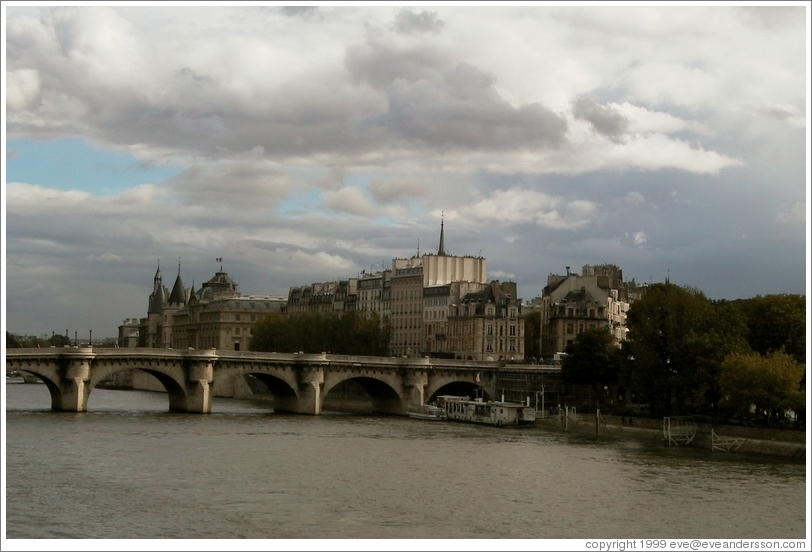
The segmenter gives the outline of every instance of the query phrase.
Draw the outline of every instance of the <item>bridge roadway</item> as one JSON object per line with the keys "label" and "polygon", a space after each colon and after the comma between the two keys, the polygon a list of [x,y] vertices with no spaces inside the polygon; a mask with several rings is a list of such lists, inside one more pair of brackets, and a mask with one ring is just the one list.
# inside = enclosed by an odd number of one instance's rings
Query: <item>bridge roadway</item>
{"label": "bridge roadway", "polygon": [[154,376],[163,386],[168,394],[170,411],[210,413],[212,399],[219,384],[225,386],[229,379],[251,375],[264,383],[274,395],[274,410],[316,415],[321,414],[323,400],[331,390],[346,380],[355,380],[369,393],[374,412],[404,414],[409,403],[421,404],[437,394],[465,394],[473,396],[476,389],[481,389],[486,399],[495,396],[499,366],[497,362],[489,362],[428,358],[373,357],[324,354],[293,354],[215,350],[187,350],[136,348],[53,348],[6,349],[6,372],[19,371],[34,374],[45,383],[50,393],[52,409],[57,411],[86,412],[90,393],[99,383],[124,370],[141,370]]}

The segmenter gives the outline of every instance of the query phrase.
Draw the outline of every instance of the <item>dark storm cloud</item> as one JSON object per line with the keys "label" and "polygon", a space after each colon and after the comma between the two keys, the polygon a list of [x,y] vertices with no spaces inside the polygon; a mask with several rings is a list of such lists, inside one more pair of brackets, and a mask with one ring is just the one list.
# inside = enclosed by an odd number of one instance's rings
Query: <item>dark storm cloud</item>
{"label": "dark storm cloud", "polygon": [[573,113],[576,118],[588,121],[596,132],[608,138],[614,142],[621,143],[629,125],[628,120],[622,115],[611,108],[599,105],[592,99],[585,97],[580,97],[573,101]]}
{"label": "dark storm cloud", "polygon": [[438,18],[437,12],[422,11],[418,13],[408,9],[400,9],[396,15],[393,25],[395,32],[403,34],[422,33],[426,32],[433,33],[438,33],[444,25],[444,21]]}
{"label": "dark storm cloud", "polygon": [[564,143],[567,124],[563,117],[537,103],[513,107],[498,94],[494,87],[495,77],[467,63],[462,63],[438,77],[411,82],[399,78],[388,90],[389,112],[377,122],[398,137],[412,145],[419,144],[431,147],[458,149],[470,148],[500,150],[518,148],[555,147]]}

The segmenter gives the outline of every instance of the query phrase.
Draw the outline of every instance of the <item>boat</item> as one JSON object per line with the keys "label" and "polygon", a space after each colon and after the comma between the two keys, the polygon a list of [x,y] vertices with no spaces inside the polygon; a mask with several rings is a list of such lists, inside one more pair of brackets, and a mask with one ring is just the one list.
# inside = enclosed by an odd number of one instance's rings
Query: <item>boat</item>
{"label": "boat", "polygon": [[406,410],[407,415],[412,418],[426,420],[446,420],[447,418],[446,411],[438,406],[431,404],[423,404],[421,405],[409,405]]}
{"label": "boat", "polygon": [[520,403],[501,401],[486,401],[481,398],[472,399],[467,397],[445,395],[437,397],[437,405],[445,411],[448,420],[489,425],[500,427],[511,427],[529,425],[535,422],[535,409],[531,406]]}

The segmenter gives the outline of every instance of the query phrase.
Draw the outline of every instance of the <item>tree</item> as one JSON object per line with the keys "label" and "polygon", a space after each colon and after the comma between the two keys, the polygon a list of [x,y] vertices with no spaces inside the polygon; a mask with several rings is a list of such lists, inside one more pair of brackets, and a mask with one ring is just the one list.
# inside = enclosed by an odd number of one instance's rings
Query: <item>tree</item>
{"label": "tree", "polygon": [[309,314],[304,313],[288,315],[280,313],[272,313],[262,318],[253,328],[249,349],[253,351],[301,352],[310,353],[329,352],[337,354],[388,356],[390,329],[388,323],[382,323],[376,314],[368,317],[356,312],[349,313]]}
{"label": "tree", "polygon": [[752,350],[762,355],[766,355],[774,351],[783,351],[793,356],[798,363],[804,363],[806,355],[806,300],[804,295],[782,294],[760,296],[736,302],[742,312],[746,329],[746,338]]}
{"label": "tree", "polygon": [[13,348],[18,348],[22,346],[17,340],[15,335],[10,333],[6,331],[6,349]]}
{"label": "tree", "polygon": [[701,366],[710,345],[707,335],[718,325],[716,314],[710,301],[699,290],[683,288],[669,283],[651,285],[642,299],[632,303],[627,316],[629,354],[632,359],[630,368],[631,384],[643,398],[647,399],[651,414],[670,415],[673,407],[680,413],[693,403],[697,394],[703,392]]}
{"label": "tree", "polygon": [[566,347],[567,356],[563,358],[561,371],[564,382],[568,384],[589,385],[592,390],[594,400],[598,400],[601,394],[600,390],[606,385],[615,385],[618,381],[621,350],[614,344],[614,339],[609,329],[604,327],[587,330],[578,334],[574,342]]}
{"label": "tree", "polygon": [[724,403],[738,413],[749,413],[752,405],[755,405],[757,413],[765,413],[768,422],[781,417],[781,413],[789,409],[797,411],[805,407],[805,392],[798,386],[805,373],[805,366],[799,363],[790,355],[779,352],[773,352],[766,356],[762,356],[756,353],[729,355],[722,364],[719,380]]}

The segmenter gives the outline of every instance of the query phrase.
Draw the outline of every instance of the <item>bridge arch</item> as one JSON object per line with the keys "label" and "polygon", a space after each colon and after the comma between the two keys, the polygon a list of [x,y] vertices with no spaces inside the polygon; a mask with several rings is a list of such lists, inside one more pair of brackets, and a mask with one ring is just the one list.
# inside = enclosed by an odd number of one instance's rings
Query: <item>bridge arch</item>
{"label": "bridge arch", "polygon": [[298,413],[302,411],[302,406],[299,402],[298,383],[296,374],[291,366],[265,365],[256,363],[244,364],[219,363],[214,384],[214,391],[215,395],[219,390],[234,386],[234,381],[242,378],[252,390],[256,390],[252,382],[255,381],[273,396],[273,411]]}
{"label": "bridge arch", "polygon": [[324,403],[330,392],[344,382],[352,381],[360,385],[370,397],[372,413],[403,414],[405,410],[404,400],[402,392],[397,390],[402,387],[400,378],[386,373],[380,373],[373,370],[348,369],[344,371],[337,371],[326,374],[321,394]]}
{"label": "bridge arch", "polygon": [[97,368],[93,370],[87,383],[88,395],[100,383],[123,371],[131,370],[144,372],[152,376],[160,383],[167,393],[169,404],[169,410],[173,412],[188,412],[190,406],[187,399],[186,379],[181,361],[169,361],[165,362],[136,363],[126,362],[100,363]]}

